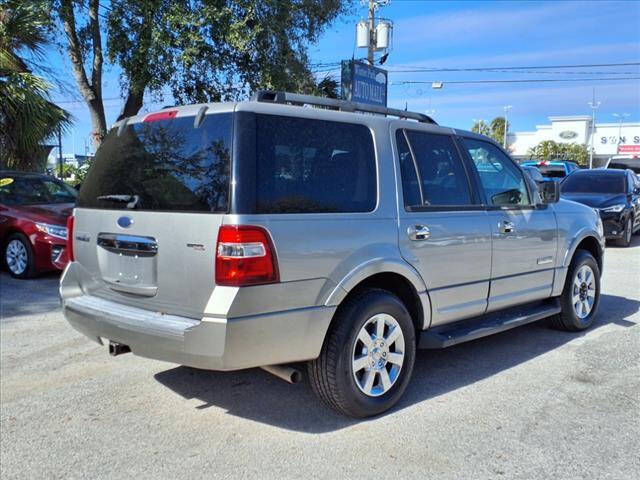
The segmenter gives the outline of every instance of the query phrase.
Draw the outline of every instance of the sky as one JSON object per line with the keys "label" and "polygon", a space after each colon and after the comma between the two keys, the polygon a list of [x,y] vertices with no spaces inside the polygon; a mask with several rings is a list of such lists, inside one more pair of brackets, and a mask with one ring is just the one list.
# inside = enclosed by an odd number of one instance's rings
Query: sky
{"label": "sky", "polygon": [[[465,84],[449,82],[489,80],[560,79],[640,77],[640,65],[584,68],[522,69],[517,72],[402,72],[413,69],[527,67],[633,63],[640,63],[640,1],[443,1],[391,0],[390,5],[379,8],[377,15],[394,22],[393,48],[384,66],[389,72],[389,106],[424,112],[429,111],[439,124],[470,130],[474,119],[490,120],[503,114],[503,106],[510,105],[509,118],[511,131],[533,131],[536,125],[547,124],[549,116],[592,114],[588,104],[595,88],[596,101],[601,102],[596,114],[598,122],[618,122],[613,113],[630,113],[629,121],[640,121],[640,80],[548,82],[542,83],[481,83]],[[312,64],[334,63],[341,60],[366,56],[366,49],[355,49],[355,23],[367,15],[366,8],[356,0],[354,14],[340,19],[326,30],[317,44],[308,46]],[[87,109],[78,95],[71,92],[54,92],[53,97],[75,116],[75,125],[63,138],[63,152],[83,153],[91,126]],[[104,76],[104,98],[116,98],[105,102],[107,124],[114,122],[122,106],[116,67],[108,66]],[[51,63],[63,81],[73,88],[74,82],[68,62],[51,52]],[[330,67],[316,67],[318,76],[331,75],[339,80],[340,70]],[[171,101],[155,103],[148,98],[142,111],[152,111]],[[431,81],[441,81],[445,85],[439,91],[431,88]],[[401,82],[426,82],[406,84]]]}

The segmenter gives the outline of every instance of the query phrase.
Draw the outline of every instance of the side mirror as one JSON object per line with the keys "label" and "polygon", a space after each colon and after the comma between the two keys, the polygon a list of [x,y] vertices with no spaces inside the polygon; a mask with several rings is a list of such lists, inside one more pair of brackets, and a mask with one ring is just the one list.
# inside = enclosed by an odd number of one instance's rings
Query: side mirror
{"label": "side mirror", "polygon": [[558,182],[551,180],[546,180],[548,181],[539,182],[538,185],[540,191],[540,195],[544,204],[557,203],[560,197],[560,186]]}

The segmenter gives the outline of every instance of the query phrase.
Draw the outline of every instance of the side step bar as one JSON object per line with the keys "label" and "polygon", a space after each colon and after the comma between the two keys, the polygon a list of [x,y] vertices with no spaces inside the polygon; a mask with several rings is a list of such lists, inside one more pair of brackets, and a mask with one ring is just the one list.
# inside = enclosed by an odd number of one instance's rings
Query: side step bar
{"label": "side step bar", "polygon": [[424,349],[439,349],[480,338],[514,328],[523,325],[560,313],[561,309],[558,298],[554,298],[541,302],[531,303],[491,313],[478,317],[450,324],[434,327],[421,332],[418,347]]}

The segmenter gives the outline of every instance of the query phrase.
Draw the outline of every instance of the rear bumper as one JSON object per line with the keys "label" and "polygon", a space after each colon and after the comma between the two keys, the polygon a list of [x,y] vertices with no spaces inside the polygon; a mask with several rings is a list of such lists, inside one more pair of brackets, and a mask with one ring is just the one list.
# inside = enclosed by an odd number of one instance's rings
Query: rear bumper
{"label": "rear bumper", "polygon": [[84,293],[75,279],[77,264],[71,263],[62,277],[60,290],[64,315],[73,328],[98,343],[105,339],[128,345],[134,354],[141,356],[199,368],[215,370],[232,370],[315,359],[319,355],[325,334],[336,307],[311,307],[266,314],[234,318],[208,318],[196,319],[164,314],[122,304]]}

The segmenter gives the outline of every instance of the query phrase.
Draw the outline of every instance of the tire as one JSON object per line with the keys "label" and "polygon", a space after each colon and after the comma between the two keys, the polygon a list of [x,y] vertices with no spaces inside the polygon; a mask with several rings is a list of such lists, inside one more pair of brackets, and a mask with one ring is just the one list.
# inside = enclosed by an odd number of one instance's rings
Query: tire
{"label": "tire", "polygon": [[626,221],[625,226],[624,233],[622,238],[618,240],[617,244],[622,247],[629,247],[631,242],[631,238],[633,233],[633,218],[630,214]]}
{"label": "tire", "polygon": [[[413,322],[404,304],[394,295],[387,291],[379,289],[366,289],[350,298],[338,309],[327,334],[319,357],[308,363],[308,373],[313,390],[328,406],[347,416],[362,418],[377,415],[391,408],[402,396],[411,377],[416,353],[416,337]],[[375,335],[382,323],[383,336]]]}
{"label": "tire", "polygon": [[[562,311],[551,319],[551,323],[555,328],[566,331],[579,331],[587,329],[592,325],[598,309],[600,298],[600,270],[594,257],[587,250],[577,250],[569,268],[563,291],[560,300]],[[589,294],[593,288],[593,297]]]}
{"label": "tire", "polygon": [[3,254],[3,261],[10,275],[15,278],[22,279],[32,278],[35,274],[35,264],[34,252],[30,242],[27,237],[20,233],[14,233],[8,237],[4,244],[2,252]]}

